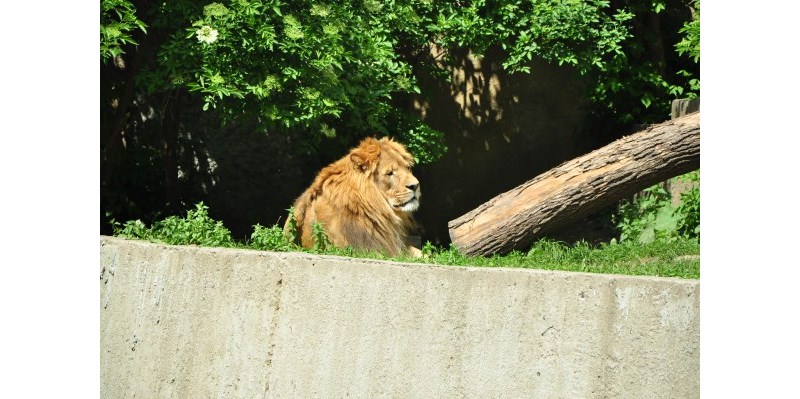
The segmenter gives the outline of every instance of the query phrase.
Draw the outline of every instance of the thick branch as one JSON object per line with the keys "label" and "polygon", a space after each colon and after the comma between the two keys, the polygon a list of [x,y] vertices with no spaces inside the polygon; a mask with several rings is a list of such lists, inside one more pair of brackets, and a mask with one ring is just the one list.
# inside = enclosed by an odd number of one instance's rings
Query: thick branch
{"label": "thick branch", "polygon": [[562,164],[509,191],[499,195],[466,214],[448,223],[452,242],[464,253],[471,255],[490,255],[529,247],[535,239],[545,233],[577,221],[649,186],[672,177],[698,169],[700,165],[700,114],[695,113],[653,126],[645,130],[623,138],[590,153]]}

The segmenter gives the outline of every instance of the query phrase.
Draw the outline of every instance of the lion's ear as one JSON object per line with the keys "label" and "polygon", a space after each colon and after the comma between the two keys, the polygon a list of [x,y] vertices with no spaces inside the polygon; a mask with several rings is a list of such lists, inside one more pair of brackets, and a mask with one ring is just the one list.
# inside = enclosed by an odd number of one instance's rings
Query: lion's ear
{"label": "lion's ear", "polygon": [[351,151],[350,158],[356,170],[363,172],[373,169],[380,157],[381,150],[379,142],[373,138],[365,138],[359,145],[359,146]]}
{"label": "lion's ear", "polygon": [[355,169],[362,172],[366,171],[369,167],[369,160],[365,153],[355,152],[351,153],[350,158],[353,163]]}

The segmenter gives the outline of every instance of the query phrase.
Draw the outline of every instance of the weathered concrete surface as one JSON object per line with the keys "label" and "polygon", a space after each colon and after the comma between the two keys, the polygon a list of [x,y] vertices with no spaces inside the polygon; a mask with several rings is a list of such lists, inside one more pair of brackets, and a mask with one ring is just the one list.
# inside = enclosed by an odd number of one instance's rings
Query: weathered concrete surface
{"label": "weathered concrete surface", "polygon": [[699,397],[699,281],[529,270],[431,266],[284,253],[169,246],[101,237],[100,305],[101,325],[101,398],[338,398],[342,397],[367,398],[694,398]]}

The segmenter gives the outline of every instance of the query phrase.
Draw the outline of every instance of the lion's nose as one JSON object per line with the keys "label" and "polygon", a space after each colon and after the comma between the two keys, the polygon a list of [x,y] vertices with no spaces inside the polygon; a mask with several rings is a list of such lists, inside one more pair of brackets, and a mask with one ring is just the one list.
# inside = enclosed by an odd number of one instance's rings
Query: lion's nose
{"label": "lion's nose", "polygon": [[410,184],[406,186],[409,189],[413,191],[417,191],[415,190],[419,187],[419,183],[413,183],[415,184]]}

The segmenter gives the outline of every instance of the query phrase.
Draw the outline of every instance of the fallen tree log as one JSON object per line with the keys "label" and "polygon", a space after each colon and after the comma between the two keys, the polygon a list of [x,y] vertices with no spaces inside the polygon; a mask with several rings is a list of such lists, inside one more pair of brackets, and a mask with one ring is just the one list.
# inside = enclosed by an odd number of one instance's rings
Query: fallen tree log
{"label": "fallen tree log", "polygon": [[575,222],[663,180],[698,169],[700,165],[700,113],[696,112],[691,114],[659,124],[620,139],[592,152],[562,164],[511,190],[497,196],[473,210],[449,222],[448,226],[451,239],[461,252],[470,255],[487,255],[527,249],[538,236]]}

